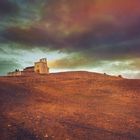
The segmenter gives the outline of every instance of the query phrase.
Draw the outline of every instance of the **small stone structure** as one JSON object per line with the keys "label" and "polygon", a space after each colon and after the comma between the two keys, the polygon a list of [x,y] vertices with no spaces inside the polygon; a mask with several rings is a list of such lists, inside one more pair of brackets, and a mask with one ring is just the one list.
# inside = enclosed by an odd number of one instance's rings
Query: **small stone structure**
{"label": "small stone structure", "polygon": [[40,59],[39,61],[34,63],[34,66],[24,68],[23,71],[20,71],[16,69],[15,71],[11,72],[10,72],[6,75],[11,76],[31,76],[39,74],[49,74],[49,68],[47,64],[47,59],[45,58]]}

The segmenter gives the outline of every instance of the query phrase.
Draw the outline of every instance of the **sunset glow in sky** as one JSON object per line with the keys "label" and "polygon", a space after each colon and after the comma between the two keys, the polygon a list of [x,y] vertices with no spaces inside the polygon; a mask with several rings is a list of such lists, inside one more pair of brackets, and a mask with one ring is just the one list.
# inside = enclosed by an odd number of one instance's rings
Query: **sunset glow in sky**
{"label": "sunset glow in sky", "polygon": [[0,0],[0,75],[6,74],[9,71],[16,69],[16,68],[21,69],[27,66],[33,65],[33,62],[43,57],[47,57],[49,62],[50,71],[54,72],[72,70],[85,70],[118,75],[120,74],[126,77],[133,78],[140,78],[140,0],[64,0]]}

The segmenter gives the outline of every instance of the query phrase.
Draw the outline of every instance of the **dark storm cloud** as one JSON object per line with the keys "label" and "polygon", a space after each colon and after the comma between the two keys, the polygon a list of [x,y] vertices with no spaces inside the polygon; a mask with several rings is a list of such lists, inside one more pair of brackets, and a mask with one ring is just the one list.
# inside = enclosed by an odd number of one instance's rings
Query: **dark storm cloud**
{"label": "dark storm cloud", "polygon": [[[71,2],[66,0],[66,1],[61,0],[57,1],[56,0],[52,1],[48,0],[49,1],[25,0],[13,1],[15,5],[11,2],[2,0],[1,2],[4,8],[10,4],[10,7],[15,6],[18,2],[18,4],[21,9],[21,16],[24,16],[28,18],[26,11],[26,7],[30,6],[29,7],[29,14],[33,19],[35,13],[30,12],[36,9],[39,9],[40,5],[43,5],[43,9],[41,10],[42,14],[41,20],[25,28],[19,27],[21,26],[15,27],[9,27],[4,30],[1,34],[1,38],[5,41],[9,42],[15,42],[20,44],[24,44],[32,48],[37,46],[47,48],[51,50],[59,50],[64,52],[69,53],[77,52],[83,54],[83,56],[96,57],[99,59],[111,59],[114,57],[118,58],[127,55],[131,54],[132,56],[137,55],[140,50],[140,43],[138,40],[140,37],[140,27],[139,29],[140,21],[140,15],[134,11],[134,15],[130,15],[131,21],[128,16],[129,9],[128,11],[126,5],[125,13],[118,17],[111,11],[113,13],[109,14],[103,14],[104,10],[98,13],[98,10],[94,8],[97,6],[101,7],[103,5],[97,0],[87,0],[87,3],[83,0],[81,2],[78,0],[79,4],[78,6],[75,6],[75,1],[73,0]],[[113,4],[116,13],[119,12],[117,7]],[[124,5],[124,2],[117,2],[115,4]],[[65,32],[71,33],[65,36]],[[48,27],[46,27],[46,24],[51,25]],[[8,8],[5,8],[5,11],[8,11]],[[77,32],[77,27],[79,29]],[[110,12],[108,7],[107,11],[108,10]]]}
{"label": "dark storm cloud", "polygon": [[7,0],[0,0],[0,16],[11,15],[12,14],[16,14],[18,12],[18,8],[17,4],[11,2]]}
{"label": "dark storm cloud", "polygon": [[113,26],[108,26],[102,25],[102,28],[98,27],[88,32],[86,32],[82,34],[77,35],[77,34],[74,35],[69,38],[68,39],[69,44],[72,46],[75,46],[75,48],[73,47],[73,50],[78,51],[85,53],[86,53],[91,56],[92,55],[102,58],[108,58],[112,59],[114,57],[118,58],[126,55],[137,56],[137,55],[140,56],[139,51],[140,53],[140,40],[139,42],[140,34],[140,28],[139,30],[138,26],[131,26],[131,28],[122,29],[111,27]]}
{"label": "dark storm cloud", "polygon": [[42,47],[46,47],[52,50],[60,50],[68,53],[70,52],[74,52],[81,53],[84,55],[91,57],[93,56],[99,59],[111,59],[119,57],[123,57],[129,55],[130,53],[132,57],[135,56],[139,56],[140,48],[140,40],[139,42],[140,34],[140,30],[138,27],[140,22],[134,23],[125,27],[120,27],[112,23],[108,22],[104,22],[102,21],[99,25],[99,23],[88,30],[82,33],[74,33],[68,36],[59,36],[46,30],[42,27],[32,27],[24,29],[17,27],[13,27],[6,29],[4,33],[3,32],[3,37],[9,41],[18,42],[18,43],[30,45],[30,47],[38,46]]}
{"label": "dark storm cloud", "polygon": [[6,29],[4,33],[3,34],[4,38],[8,40],[9,41],[18,42],[18,43],[31,45],[31,47],[33,47],[37,45],[39,46],[52,45],[56,46],[56,44],[59,45],[59,42],[62,42],[56,38],[52,35],[47,32],[41,28],[32,27],[27,29],[23,29],[16,27],[12,27],[7,29]]}

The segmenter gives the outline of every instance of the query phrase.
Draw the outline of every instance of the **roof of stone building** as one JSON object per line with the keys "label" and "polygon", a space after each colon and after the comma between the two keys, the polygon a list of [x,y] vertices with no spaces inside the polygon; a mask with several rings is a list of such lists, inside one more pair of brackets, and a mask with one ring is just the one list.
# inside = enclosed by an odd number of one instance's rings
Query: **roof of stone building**
{"label": "roof of stone building", "polygon": [[33,67],[35,66],[32,66],[24,68],[24,70],[31,69],[35,68]]}

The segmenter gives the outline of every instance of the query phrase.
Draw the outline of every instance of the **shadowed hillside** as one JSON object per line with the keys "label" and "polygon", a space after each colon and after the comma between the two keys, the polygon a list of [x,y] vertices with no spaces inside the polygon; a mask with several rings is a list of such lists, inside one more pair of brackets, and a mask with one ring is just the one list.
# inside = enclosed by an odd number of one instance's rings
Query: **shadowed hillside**
{"label": "shadowed hillside", "polygon": [[49,74],[49,75],[30,77],[1,77],[0,80],[0,139],[3,140],[140,140],[140,134],[140,80],[132,80],[116,77],[94,73],[84,72],[64,72],[66,73]]}

